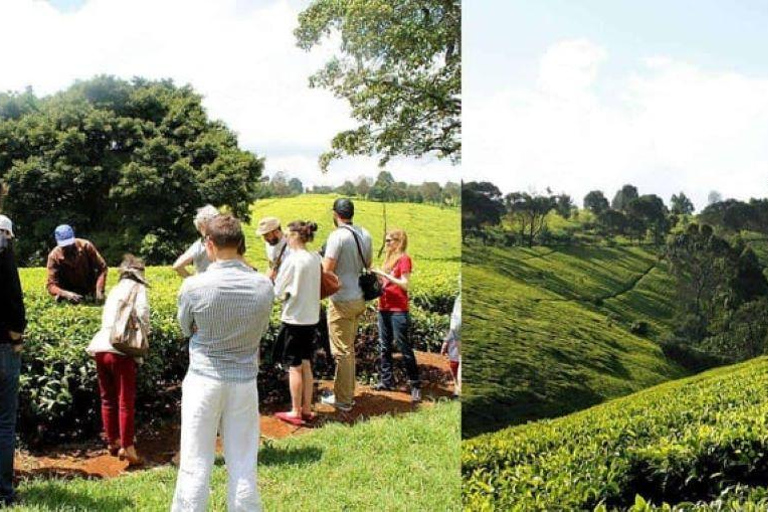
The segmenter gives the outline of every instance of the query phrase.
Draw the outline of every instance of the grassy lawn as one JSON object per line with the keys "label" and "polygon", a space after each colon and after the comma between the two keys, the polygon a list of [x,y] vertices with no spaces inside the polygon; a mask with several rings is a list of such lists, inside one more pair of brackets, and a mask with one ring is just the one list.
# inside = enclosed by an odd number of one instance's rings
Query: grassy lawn
{"label": "grassy lawn", "polygon": [[[463,282],[466,304],[464,308],[465,394],[463,398],[463,436],[470,436],[535,419],[559,416],[684,375],[684,371],[666,359],[653,339],[669,327],[674,301],[670,277],[654,253],[638,247],[577,246],[554,250],[543,246],[531,249],[464,246]],[[637,320],[647,321],[652,329],[647,338],[634,335],[628,329]]]}
{"label": "grassy lawn", "polygon": [[[415,413],[396,417],[380,417],[355,426],[331,425],[309,434],[281,440],[262,447],[259,454],[259,486],[265,510],[271,511],[322,510],[391,510],[460,511],[460,405],[456,403],[440,403]],[[105,481],[71,480],[37,480],[23,483],[19,489],[25,503],[16,511],[161,511],[169,509],[175,485],[176,469],[170,467],[144,471]],[[226,510],[226,470],[219,459],[213,474],[213,490],[209,510]]]}

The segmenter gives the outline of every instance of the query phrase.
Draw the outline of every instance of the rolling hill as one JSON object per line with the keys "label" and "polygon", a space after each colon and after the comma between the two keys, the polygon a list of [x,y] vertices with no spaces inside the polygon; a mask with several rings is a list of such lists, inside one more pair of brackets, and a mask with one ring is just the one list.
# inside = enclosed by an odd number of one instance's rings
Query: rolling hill
{"label": "rolling hill", "polygon": [[[684,376],[687,372],[665,357],[655,340],[670,326],[673,314],[672,282],[664,264],[650,249],[633,246],[575,246],[558,249],[536,247],[532,249],[465,246],[463,251],[464,325],[465,395],[463,399],[463,435],[467,437],[531,420],[562,415],[672,379]],[[639,336],[629,330],[639,322],[647,322],[647,334]]]}

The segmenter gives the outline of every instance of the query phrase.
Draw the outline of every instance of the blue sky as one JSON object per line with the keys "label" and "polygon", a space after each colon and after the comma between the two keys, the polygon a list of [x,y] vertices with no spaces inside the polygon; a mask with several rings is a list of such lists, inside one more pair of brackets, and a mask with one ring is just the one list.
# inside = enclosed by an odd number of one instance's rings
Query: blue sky
{"label": "blue sky", "polygon": [[[641,192],[658,193],[666,200],[679,187],[695,197],[699,207],[712,187],[731,197],[768,196],[768,152],[758,142],[768,126],[768,96],[765,100],[768,61],[763,54],[768,45],[768,3],[753,1],[545,1],[477,1],[464,3],[464,46],[465,178],[486,178],[500,183],[505,190],[562,187],[579,199],[595,186],[613,190],[629,179],[641,184]],[[614,153],[603,162],[596,155],[605,146]],[[542,122],[538,129],[526,129],[523,123]]]}
{"label": "blue sky", "polygon": [[[347,103],[325,90],[308,88],[308,79],[336,50],[337,39],[308,53],[298,48],[293,34],[299,12],[309,4],[309,0],[15,0],[11,2],[0,0],[0,17],[3,21],[0,46],[15,50],[5,55],[0,80],[0,90],[19,91],[30,85],[38,95],[47,95],[70,86],[74,81],[105,73],[128,79],[138,75],[151,79],[172,78],[178,85],[190,84],[201,94],[210,117],[222,120],[238,134],[240,145],[266,158],[266,172],[270,175],[280,171],[299,178],[306,184],[334,185],[363,175],[374,176],[380,172],[377,158],[345,158],[334,162],[327,174],[321,174],[316,161],[336,133],[354,126]],[[399,180],[418,183],[426,179],[443,182],[460,180],[460,167],[426,157],[393,159],[386,168]]]}

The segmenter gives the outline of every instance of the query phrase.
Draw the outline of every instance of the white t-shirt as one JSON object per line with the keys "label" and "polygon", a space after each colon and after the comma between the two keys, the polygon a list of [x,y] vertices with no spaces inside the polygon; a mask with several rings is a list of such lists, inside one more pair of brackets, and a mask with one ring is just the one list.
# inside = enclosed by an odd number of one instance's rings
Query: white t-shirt
{"label": "white t-shirt", "polygon": [[352,226],[344,227],[340,226],[330,234],[326,245],[325,257],[334,259],[336,263],[335,272],[341,283],[341,289],[329,298],[335,302],[345,302],[363,299],[363,294],[358,282],[359,276],[364,267],[355,239],[349,228],[354,230],[360,243],[362,254],[369,264],[372,260],[372,240],[368,231],[359,226]]}
{"label": "white t-shirt", "polygon": [[276,297],[284,300],[281,321],[293,325],[313,325],[319,323],[320,301],[321,258],[317,253],[311,253],[306,250],[293,251],[290,258],[284,259],[276,278],[274,288]]}
{"label": "white t-shirt", "polygon": [[292,250],[287,245],[287,240],[285,236],[283,236],[276,245],[273,246],[265,242],[266,255],[269,262],[270,268],[272,268],[278,258],[281,258],[280,262],[281,264],[286,261]]}
{"label": "white t-shirt", "polygon": [[201,273],[206,271],[211,262],[208,258],[205,247],[200,239],[198,239],[188,248],[182,256],[185,259],[191,259],[195,267],[196,273]]}

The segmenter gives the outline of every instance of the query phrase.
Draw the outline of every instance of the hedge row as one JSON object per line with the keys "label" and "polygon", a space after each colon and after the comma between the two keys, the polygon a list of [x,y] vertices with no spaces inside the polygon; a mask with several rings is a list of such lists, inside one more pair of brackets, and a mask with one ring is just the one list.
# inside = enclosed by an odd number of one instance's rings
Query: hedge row
{"label": "hedge row", "polygon": [[[44,291],[44,269],[23,269],[22,274],[29,325],[24,352],[20,394],[19,433],[22,441],[30,445],[61,442],[95,434],[100,427],[99,401],[95,365],[84,349],[100,327],[102,307],[93,305],[56,304]],[[182,338],[176,319],[176,296],[181,280],[168,268],[150,268],[147,275],[150,282],[151,326],[151,352],[139,370],[137,397],[137,411],[143,423],[156,422],[175,412],[180,393],[179,386],[187,367],[188,359],[182,347]],[[448,296],[423,294],[422,305],[435,305],[434,310],[417,306],[412,307],[413,337],[417,350],[438,351],[449,321],[447,310]],[[283,401],[288,396],[282,373],[272,364],[271,354],[279,325],[279,305],[275,304],[269,330],[262,341],[259,385],[261,402]],[[359,378],[370,378],[375,375],[375,304],[370,304],[362,322],[358,352],[365,355],[358,366]]]}
{"label": "hedge row", "polygon": [[541,421],[464,441],[462,461],[464,503],[467,510],[682,510],[732,510],[731,504],[766,504],[768,483],[768,360],[761,358],[744,364],[715,370],[690,378],[661,385],[557,420]]}

